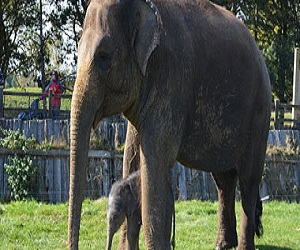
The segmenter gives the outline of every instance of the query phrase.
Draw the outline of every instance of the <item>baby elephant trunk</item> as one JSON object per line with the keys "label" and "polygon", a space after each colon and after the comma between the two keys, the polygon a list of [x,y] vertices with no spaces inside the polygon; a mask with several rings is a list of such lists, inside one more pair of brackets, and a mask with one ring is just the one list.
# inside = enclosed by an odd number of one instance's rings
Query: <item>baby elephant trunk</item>
{"label": "baby elephant trunk", "polygon": [[107,233],[107,246],[106,250],[111,250],[112,242],[114,234],[113,232],[109,231]]}
{"label": "baby elephant trunk", "polygon": [[115,219],[113,222],[111,217],[113,216],[112,214],[109,218],[111,218],[108,220],[107,235],[107,245],[106,250],[111,250],[112,246],[113,238],[115,234],[120,227],[122,223],[124,220],[122,216],[118,216],[114,215],[114,217]]}

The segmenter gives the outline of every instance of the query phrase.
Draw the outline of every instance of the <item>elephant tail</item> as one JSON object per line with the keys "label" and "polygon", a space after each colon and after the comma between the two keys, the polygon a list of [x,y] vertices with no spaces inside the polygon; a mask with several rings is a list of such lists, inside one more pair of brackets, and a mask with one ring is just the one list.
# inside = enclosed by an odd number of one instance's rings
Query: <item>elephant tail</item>
{"label": "elephant tail", "polygon": [[258,193],[257,199],[255,213],[255,235],[256,233],[257,237],[261,237],[263,234],[263,226],[261,220],[261,218],[263,210],[262,202],[259,194]]}

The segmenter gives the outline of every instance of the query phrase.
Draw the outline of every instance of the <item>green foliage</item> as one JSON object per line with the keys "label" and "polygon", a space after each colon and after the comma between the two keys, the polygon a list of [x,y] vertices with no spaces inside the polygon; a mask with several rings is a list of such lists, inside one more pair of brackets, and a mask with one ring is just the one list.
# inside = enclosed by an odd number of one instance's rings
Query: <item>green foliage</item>
{"label": "green foliage", "polygon": [[[58,68],[63,64],[73,67],[76,66],[77,57],[76,53],[78,40],[78,33],[82,26],[87,6],[87,0],[76,1],[72,0],[45,0],[41,1],[43,4],[42,13],[40,13],[39,5],[40,1],[30,0],[17,1],[9,0],[2,0],[0,3],[0,66],[6,75],[17,71],[23,75],[31,75],[36,78],[41,67],[41,40],[45,45],[43,48],[44,52],[46,72],[56,67]],[[254,0],[237,1],[221,0],[214,0],[212,1],[224,7],[236,14],[242,10],[245,17],[245,23],[256,40],[265,58],[270,74],[273,94],[279,98],[281,102],[290,101],[292,93],[293,51],[295,46],[300,46],[300,2],[293,0],[270,0],[266,1]],[[40,34],[40,15],[43,14],[43,35]],[[75,81],[71,80],[71,84],[67,83],[68,87]]]}
{"label": "green foliage", "polygon": [[57,41],[60,41],[60,52],[57,56],[57,62],[60,64],[64,63],[67,54],[68,55],[71,60],[71,65],[76,67],[77,58],[77,54],[76,52],[78,44],[78,34],[81,29],[83,25],[87,4],[86,0],[77,1],[71,0],[63,0],[65,1],[57,0],[48,1],[52,3],[50,4],[55,6],[56,11],[49,13],[49,21],[52,25],[51,32],[53,34],[53,38]]}
{"label": "green foliage", "polygon": [[[0,212],[1,216],[0,225],[0,249],[12,250],[17,249],[27,250],[36,249],[67,249],[67,235],[68,203],[55,205],[38,203],[34,201],[28,201],[24,202],[12,202],[8,204],[0,204]],[[176,249],[183,249],[192,250],[199,249],[208,250],[215,249],[215,244],[217,233],[217,211],[218,203],[204,202],[194,200],[192,201],[185,201],[175,202],[176,220]],[[264,229],[264,237],[255,239],[257,249],[262,250],[275,250],[284,249],[295,250],[299,249],[299,241],[300,219],[299,215],[300,205],[295,203],[273,202],[263,204],[264,210],[262,218]],[[81,250],[105,249],[106,239],[106,211],[107,199],[101,199],[97,201],[85,200],[83,204],[79,246]],[[241,204],[237,201],[236,205],[237,221],[237,230],[239,230],[239,221],[241,208]],[[146,249],[144,244],[142,231],[141,229],[140,244],[140,250]],[[112,249],[116,249],[119,238],[119,232],[114,239]]]}
{"label": "green foliage", "polygon": [[43,70],[48,72],[55,68],[59,68],[62,64],[75,67],[77,58],[76,52],[78,39],[77,34],[82,26],[86,7],[86,0],[79,1],[67,0],[60,1],[52,0],[24,0],[20,1],[10,0],[0,0],[0,66],[6,77],[14,73],[17,75],[32,76],[37,80]]}
{"label": "green foliage", "polygon": [[276,0],[270,1],[251,0],[239,1],[217,0],[212,1],[227,8],[235,14],[239,11],[242,11],[245,16],[245,23],[253,36],[262,52],[269,70],[273,94],[283,102],[290,101],[292,97],[293,59],[294,47],[300,45],[300,13],[299,15],[300,2],[293,0],[284,0],[280,1]]}
{"label": "green foliage", "polygon": [[8,130],[3,130],[4,129],[1,130],[4,136],[3,138],[0,138],[0,147],[13,150],[20,150],[24,152],[24,153],[28,153],[29,150],[34,148],[36,141],[33,137],[29,138],[26,138],[20,131]]}
{"label": "green foliage", "polygon": [[9,157],[9,164],[4,164],[4,168],[5,168],[8,175],[9,175],[8,180],[8,182],[11,188],[11,195],[14,200],[23,200],[28,196],[30,189],[30,185],[31,181],[33,178],[37,169],[37,167],[33,162],[29,156],[22,157],[20,158],[16,153],[13,157]]}
{"label": "green foliage", "polygon": [[99,149],[104,150],[112,150],[112,147],[108,141],[104,138],[98,135],[92,131],[91,130],[90,143],[90,149],[95,150]]}
{"label": "green foliage", "polygon": [[125,143],[122,144],[117,146],[119,147],[116,148],[117,152],[122,153],[124,153],[125,147]]}
{"label": "green foliage", "polygon": [[8,130],[3,130],[4,138],[0,138],[0,147],[13,150],[23,152],[18,155],[17,153],[13,156],[9,156],[8,160],[10,161],[7,165],[5,162],[4,167],[8,175],[8,182],[11,188],[11,197],[15,200],[22,200],[26,198],[30,190],[31,182],[35,174],[37,167],[33,162],[31,158],[28,154],[30,149],[34,148],[36,142],[34,138],[27,138],[18,131]]}
{"label": "green foliage", "polygon": [[19,70],[31,69],[34,64],[32,60],[31,54],[38,54],[36,50],[32,50],[32,46],[34,43],[32,33],[25,30],[35,26],[36,21],[34,17],[35,11],[35,0],[25,0],[21,1],[9,0],[2,0],[0,3],[0,65],[5,75],[7,75],[14,71]]}

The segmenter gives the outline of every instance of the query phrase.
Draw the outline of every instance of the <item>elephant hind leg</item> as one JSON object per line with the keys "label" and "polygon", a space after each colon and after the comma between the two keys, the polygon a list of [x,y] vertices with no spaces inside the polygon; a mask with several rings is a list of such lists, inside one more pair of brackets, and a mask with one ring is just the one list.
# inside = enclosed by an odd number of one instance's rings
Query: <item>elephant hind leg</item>
{"label": "elephant hind leg", "polygon": [[255,232],[261,236],[262,229],[262,225],[260,219],[262,209],[257,209],[260,204],[260,200],[258,203],[258,196],[259,183],[251,182],[245,183],[240,181],[241,197],[242,204],[240,232],[240,236],[238,250],[255,250],[254,237]]}
{"label": "elephant hind leg", "polygon": [[262,215],[262,204],[260,200],[259,191],[259,187],[263,171],[264,162],[265,154],[265,145],[261,142],[256,143],[256,145],[254,140],[251,145],[247,151],[247,155],[244,157],[239,174],[239,181],[241,196],[241,203],[242,207],[241,212],[241,216],[240,233],[238,250],[255,250],[254,237],[256,233],[258,237],[261,236],[263,231],[262,228],[262,224],[260,219]]}
{"label": "elephant hind leg", "polygon": [[212,174],[218,191],[219,207],[218,215],[219,219],[219,226],[217,239],[216,244],[216,249],[221,250],[230,249],[235,247],[238,245],[236,229],[235,204],[235,194],[237,178],[237,174],[236,170],[231,170],[224,173]]}
{"label": "elephant hind leg", "polygon": [[240,188],[241,194],[241,204],[242,206],[241,213],[240,236],[238,250],[255,250],[254,237],[256,233],[257,237],[262,235],[263,231],[261,220],[262,212],[262,205],[259,194],[259,187],[263,170],[264,157],[263,157],[257,153],[252,159],[252,161],[249,159],[245,162],[243,174],[240,174],[239,179]]}

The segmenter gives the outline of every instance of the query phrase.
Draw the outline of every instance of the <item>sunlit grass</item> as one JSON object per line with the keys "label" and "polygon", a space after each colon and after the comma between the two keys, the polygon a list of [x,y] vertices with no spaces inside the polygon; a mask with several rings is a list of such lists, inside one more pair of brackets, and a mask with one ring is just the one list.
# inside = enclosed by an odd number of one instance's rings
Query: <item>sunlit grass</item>
{"label": "sunlit grass", "polygon": [[[67,230],[68,204],[61,204],[55,205],[38,203],[34,201],[26,202],[14,202],[0,205],[0,249],[14,250],[19,249],[67,249]],[[214,249],[215,240],[217,232],[217,209],[218,203],[195,201],[181,201],[175,203],[176,217],[176,249],[183,249],[188,250],[199,249],[210,250]],[[264,236],[260,239],[256,239],[257,249],[264,250],[280,250],[299,249],[300,243],[300,204],[280,202],[271,202],[264,204],[263,225],[264,223]],[[80,249],[105,249],[106,239],[106,199],[101,199],[97,201],[92,201],[86,200],[83,205],[80,239]],[[113,249],[116,249],[119,235],[114,238]],[[236,209],[239,219],[240,203],[236,203]],[[141,234],[141,249],[146,249],[143,242],[143,236]]]}
{"label": "sunlit grass", "polygon": [[[32,102],[40,96],[21,96],[5,95],[5,92],[14,92],[31,93],[35,93],[39,94],[42,93],[42,89],[37,87],[28,87],[24,88],[8,88],[4,89],[4,108],[14,108],[25,109],[29,109]],[[71,104],[71,99],[68,99],[62,98],[61,105],[61,110],[70,110]],[[42,109],[43,107],[42,101],[40,101],[39,104],[39,108]],[[71,91],[67,91],[63,94],[71,94]],[[46,101],[46,107],[48,107],[48,103]],[[16,114],[12,114],[12,116],[16,116]],[[48,97],[47,100],[48,102]]]}

